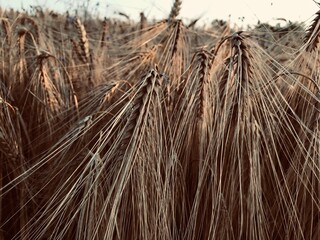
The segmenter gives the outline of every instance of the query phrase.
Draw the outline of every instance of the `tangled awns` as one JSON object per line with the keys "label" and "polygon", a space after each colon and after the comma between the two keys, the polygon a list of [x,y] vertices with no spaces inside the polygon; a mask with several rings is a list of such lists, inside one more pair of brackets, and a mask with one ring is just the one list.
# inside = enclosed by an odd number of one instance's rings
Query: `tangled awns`
{"label": "tangled awns", "polygon": [[315,19],[309,27],[289,22],[283,27],[260,24],[242,31],[223,21],[214,21],[208,28],[200,27],[195,19],[188,25],[178,18],[181,2],[176,0],[168,18],[161,21],[149,21],[141,12],[141,21],[72,16],[68,14],[59,14],[40,9],[28,14],[10,10],[0,9],[0,239],[34,240],[47,239],[71,239],[84,240],[107,239],[251,239],[319,240],[320,235],[320,48],[318,44],[320,31],[320,11],[315,14]]}

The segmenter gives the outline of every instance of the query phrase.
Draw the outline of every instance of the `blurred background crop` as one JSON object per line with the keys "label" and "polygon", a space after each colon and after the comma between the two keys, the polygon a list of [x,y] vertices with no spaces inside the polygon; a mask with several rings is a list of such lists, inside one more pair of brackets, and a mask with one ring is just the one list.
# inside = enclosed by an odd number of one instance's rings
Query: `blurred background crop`
{"label": "blurred background crop", "polygon": [[[191,21],[196,18],[200,18],[200,22],[204,24],[208,24],[214,19],[230,20],[231,23],[235,23],[239,25],[256,24],[258,21],[263,22],[268,22],[272,24],[286,21],[297,21],[302,22],[309,21],[314,12],[317,7],[313,0],[301,1],[279,0],[226,0],[222,1],[214,0],[185,0],[179,16],[186,21]],[[144,15],[149,19],[162,19],[167,16],[174,1],[172,0],[163,0],[159,1],[153,0],[137,0],[133,1],[125,0],[83,0],[79,1],[69,0],[15,0],[11,1],[5,0],[0,0],[0,7],[31,10],[30,6],[39,6],[42,8],[48,8],[60,12],[64,12],[67,10],[86,9],[92,14],[97,14],[101,17],[110,17],[119,16],[119,13],[123,13],[133,20],[138,20],[140,12],[144,12]]]}

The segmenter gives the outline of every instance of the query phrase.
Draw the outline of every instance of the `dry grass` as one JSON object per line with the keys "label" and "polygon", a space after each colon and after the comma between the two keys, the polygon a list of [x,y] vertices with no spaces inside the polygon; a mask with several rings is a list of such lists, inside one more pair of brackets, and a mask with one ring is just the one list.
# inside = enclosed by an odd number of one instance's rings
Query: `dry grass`
{"label": "dry grass", "polygon": [[226,23],[217,21],[210,29],[198,28],[196,19],[187,26],[178,17],[182,1],[175,1],[168,19],[151,24],[142,13],[140,23],[110,19],[89,19],[83,22],[77,17],[38,10],[34,16],[1,10],[0,39],[0,239],[250,239],[320,239],[320,176],[319,109],[320,105],[319,58],[319,11],[309,29],[304,33],[300,25],[291,25],[283,29],[276,29],[262,24],[252,29],[236,32]]}

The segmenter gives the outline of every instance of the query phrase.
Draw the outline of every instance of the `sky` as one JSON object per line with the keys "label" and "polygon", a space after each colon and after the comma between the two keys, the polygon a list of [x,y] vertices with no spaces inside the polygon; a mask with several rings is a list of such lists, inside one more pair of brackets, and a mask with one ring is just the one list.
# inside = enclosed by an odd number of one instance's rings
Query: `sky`
{"label": "sky", "polygon": [[[239,25],[254,24],[260,20],[261,22],[278,23],[284,22],[278,18],[289,20],[309,23],[313,18],[315,13],[320,9],[313,0],[182,0],[182,9],[179,17],[187,22],[200,17],[203,23],[209,23],[214,19],[221,19],[228,20]],[[35,6],[47,7],[56,11],[64,12],[75,8],[86,2],[90,2],[89,10],[93,13],[97,13],[101,17],[111,17],[117,12],[122,12],[128,15],[132,19],[137,20],[141,11],[150,19],[162,19],[167,17],[173,4],[174,0],[0,0],[0,6],[6,8],[12,8],[21,9],[21,6],[28,10],[30,5]]]}

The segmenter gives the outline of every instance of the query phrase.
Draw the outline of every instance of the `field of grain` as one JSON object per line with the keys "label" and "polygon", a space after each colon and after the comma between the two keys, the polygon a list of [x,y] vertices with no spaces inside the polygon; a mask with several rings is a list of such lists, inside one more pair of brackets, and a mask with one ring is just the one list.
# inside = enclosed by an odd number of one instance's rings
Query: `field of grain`
{"label": "field of grain", "polygon": [[320,11],[315,14],[314,22],[309,26],[288,22],[286,27],[274,27],[262,23],[244,30],[236,29],[223,21],[214,21],[210,27],[203,28],[195,21],[186,24],[178,18],[181,2],[176,0],[167,19],[160,21],[150,21],[141,12],[141,22],[135,22],[125,19],[101,19],[54,13],[40,9],[28,14],[0,8],[0,239],[38,240],[43,239],[75,239],[79,240],[108,239],[259,239],[320,240],[320,48],[318,44],[320,31]]}

